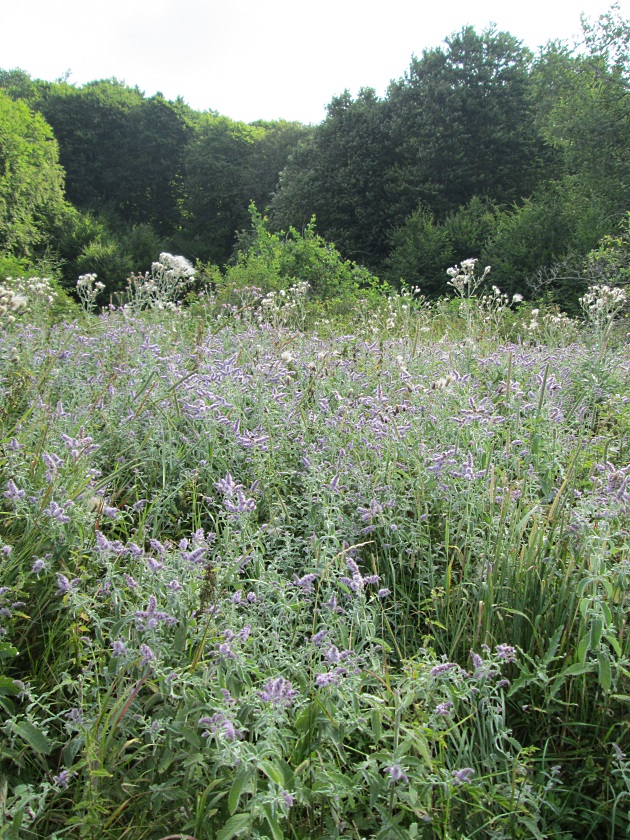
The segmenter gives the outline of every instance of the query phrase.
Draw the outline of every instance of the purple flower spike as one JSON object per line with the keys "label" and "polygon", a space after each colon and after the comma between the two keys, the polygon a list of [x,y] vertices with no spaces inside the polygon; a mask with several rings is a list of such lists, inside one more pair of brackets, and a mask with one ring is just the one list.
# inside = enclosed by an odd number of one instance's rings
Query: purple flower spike
{"label": "purple flower spike", "polygon": [[276,707],[293,705],[295,698],[300,693],[293,688],[290,682],[281,677],[269,679],[263,691],[259,693],[260,698],[266,702],[270,702]]}

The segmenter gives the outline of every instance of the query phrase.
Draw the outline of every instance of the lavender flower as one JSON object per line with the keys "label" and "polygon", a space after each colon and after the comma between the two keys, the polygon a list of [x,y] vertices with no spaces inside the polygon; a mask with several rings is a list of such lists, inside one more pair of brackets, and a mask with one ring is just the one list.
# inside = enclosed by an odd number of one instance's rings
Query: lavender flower
{"label": "lavender flower", "polygon": [[25,497],[25,490],[19,490],[12,479],[10,479],[7,484],[7,490],[3,494],[4,497],[12,501],[16,501]]}
{"label": "lavender flower", "polygon": [[46,569],[47,565],[44,559],[38,558],[34,558],[34,561],[32,565],[32,571],[34,574],[38,574]]}
{"label": "lavender flower", "polygon": [[150,595],[146,609],[142,611],[139,610],[135,612],[136,624],[138,628],[143,631],[155,629],[162,621],[169,626],[176,624],[176,618],[169,615],[165,612],[157,610],[157,601],[154,595]]}
{"label": "lavender flower", "polygon": [[75,773],[68,770],[64,769],[57,775],[52,777],[53,783],[61,790],[65,790],[68,788],[70,780],[75,774]]}
{"label": "lavender flower", "polygon": [[451,712],[450,710],[452,709],[454,704],[450,701],[446,701],[437,705],[434,710],[434,714],[441,716],[450,716]]}
{"label": "lavender flower", "polygon": [[123,640],[116,640],[111,643],[112,654],[115,658],[119,658],[126,655],[127,651],[125,643]]}
{"label": "lavender flower", "polygon": [[381,600],[387,598],[391,593],[390,589],[384,587],[384,588],[379,589],[377,593],[378,596]]}
{"label": "lavender flower", "polygon": [[309,573],[300,578],[295,574],[294,575],[293,585],[301,588],[304,593],[308,594],[313,591],[313,585],[314,581],[318,578],[318,575],[314,573]]}
{"label": "lavender flower", "polygon": [[459,668],[458,663],[445,662],[447,663],[441,663],[433,667],[430,671],[430,675],[436,677],[449,672],[454,669]]}
{"label": "lavender flower", "polygon": [[496,646],[495,650],[498,658],[505,661],[509,663],[515,662],[517,657],[517,652],[515,648],[507,644],[501,644]]}
{"label": "lavender flower", "polygon": [[459,770],[452,770],[453,785],[470,784],[472,776],[475,776],[475,771],[471,768],[466,767]]}
{"label": "lavender flower", "polygon": [[404,772],[402,768],[398,764],[394,764],[385,767],[383,771],[390,775],[391,784],[395,784],[400,781],[407,783],[409,782],[408,776]]}
{"label": "lavender flower", "polygon": [[57,573],[57,587],[56,595],[64,595],[76,589],[81,579],[76,578],[71,581],[64,575],[60,573]]}
{"label": "lavender flower", "polygon": [[266,702],[270,702],[276,707],[293,705],[295,698],[300,692],[294,689],[289,681],[281,677],[269,679],[263,691],[259,693],[260,698]]}
{"label": "lavender flower", "polygon": [[325,637],[328,631],[325,627],[319,631],[311,636],[311,641],[314,645],[319,646],[322,644]]}
{"label": "lavender flower", "polygon": [[157,658],[155,654],[147,644],[143,644],[140,646],[141,660],[141,664],[146,665],[151,661],[153,661]]}

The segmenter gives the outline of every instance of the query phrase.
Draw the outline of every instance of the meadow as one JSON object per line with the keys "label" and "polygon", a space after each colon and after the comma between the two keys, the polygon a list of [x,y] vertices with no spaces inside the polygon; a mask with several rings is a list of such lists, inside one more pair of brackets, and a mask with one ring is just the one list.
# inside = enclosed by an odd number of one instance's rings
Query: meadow
{"label": "meadow", "polygon": [[596,285],[582,299],[583,318],[574,319],[478,284],[473,261],[450,271],[454,299],[429,303],[410,291],[356,304],[340,318],[311,314],[305,285],[265,294],[249,286],[222,300],[206,289],[181,306],[166,273],[129,284],[127,303],[95,311],[98,289],[93,274],[79,281],[82,310],[51,320],[54,292],[43,280],[7,281],[0,291],[0,832],[1,840],[306,838],[408,840],[630,837],[629,637],[630,367],[622,290]]}

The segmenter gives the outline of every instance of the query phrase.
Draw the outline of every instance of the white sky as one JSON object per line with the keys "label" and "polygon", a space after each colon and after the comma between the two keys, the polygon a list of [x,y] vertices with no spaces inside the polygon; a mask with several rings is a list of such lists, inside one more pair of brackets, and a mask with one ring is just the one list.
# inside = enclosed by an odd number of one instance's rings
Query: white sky
{"label": "white sky", "polygon": [[[0,0],[0,69],[22,68],[35,78],[52,80],[71,70],[70,81],[79,84],[113,76],[151,95],[160,90],[169,100],[181,96],[196,110],[211,109],[237,120],[284,119],[318,123],[324,118],[326,103],[346,88],[356,95],[360,87],[373,87],[382,95],[391,79],[401,78],[413,55],[440,44],[444,37],[470,23],[480,32],[492,21],[534,50],[553,38],[571,39],[580,32],[580,11],[592,19],[609,10],[612,0],[369,0]],[[630,0],[619,1],[623,17],[630,18]]]}

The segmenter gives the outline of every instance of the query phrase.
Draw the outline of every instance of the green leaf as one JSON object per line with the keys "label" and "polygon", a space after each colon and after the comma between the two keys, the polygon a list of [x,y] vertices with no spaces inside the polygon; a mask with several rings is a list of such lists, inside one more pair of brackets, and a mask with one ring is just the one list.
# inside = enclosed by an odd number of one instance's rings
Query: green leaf
{"label": "green leaf", "polygon": [[284,840],[284,835],[282,830],[271,810],[269,803],[263,803],[262,808],[273,837],[273,840]]}
{"label": "green leaf", "polygon": [[0,696],[15,696],[22,690],[22,686],[17,682],[3,675],[0,678]]}
{"label": "green leaf", "polygon": [[252,818],[250,814],[241,814],[234,815],[225,823],[224,827],[217,832],[216,836],[216,840],[229,840],[245,832],[250,830],[252,823]]}
{"label": "green leaf", "polygon": [[609,633],[605,633],[604,637],[609,644],[614,650],[618,657],[621,657],[622,654],[621,647],[616,637]]}
{"label": "green leaf", "polygon": [[271,762],[265,759],[263,759],[258,761],[258,766],[269,779],[279,785],[283,785],[284,781],[284,776],[280,769]]}
{"label": "green leaf", "polygon": [[601,687],[605,692],[609,692],[611,687],[611,670],[610,661],[604,652],[598,652],[598,680]]}
{"label": "green leaf", "polygon": [[562,676],[577,676],[583,674],[592,670],[592,666],[590,662],[586,663],[576,663],[572,665],[567,668],[562,672]]}
{"label": "green leaf", "polygon": [[603,620],[598,616],[592,620],[590,631],[590,648],[594,650],[598,648],[601,640],[603,629]]}
{"label": "green leaf", "polygon": [[238,806],[241,794],[251,778],[253,774],[251,767],[244,766],[239,769],[232,784],[228,797],[228,807],[230,814],[234,814]]}
{"label": "green leaf", "polygon": [[590,648],[589,646],[590,640],[589,634],[588,633],[583,636],[578,645],[577,652],[577,657],[580,662],[584,663]]}
{"label": "green leaf", "polygon": [[0,660],[14,656],[18,653],[18,649],[6,642],[0,642]]}
{"label": "green leaf", "polygon": [[374,709],[371,714],[371,724],[375,739],[377,741],[381,740],[382,733],[381,718],[378,710]]}
{"label": "green leaf", "polygon": [[28,721],[22,721],[20,722],[11,724],[14,732],[24,739],[32,749],[41,754],[48,754],[52,751],[52,746],[46,735],[39,729]]}

